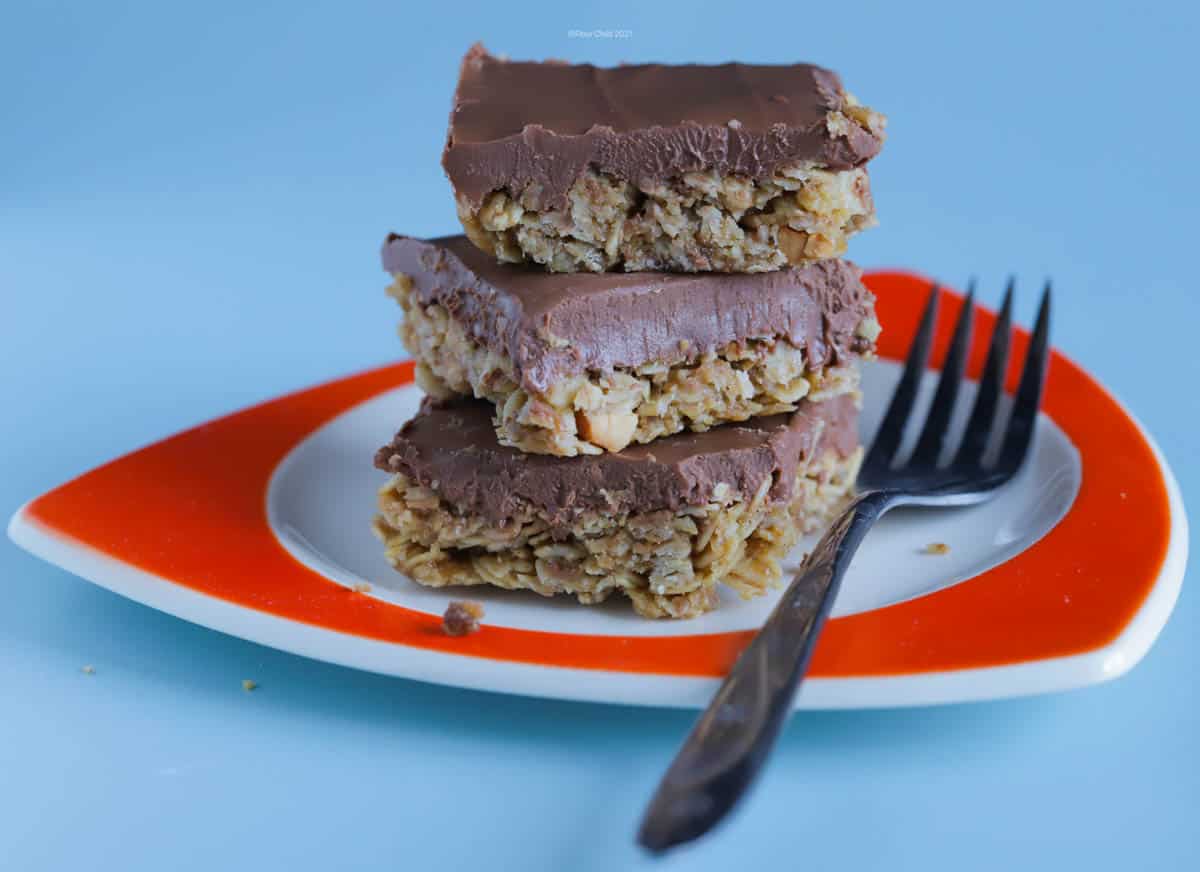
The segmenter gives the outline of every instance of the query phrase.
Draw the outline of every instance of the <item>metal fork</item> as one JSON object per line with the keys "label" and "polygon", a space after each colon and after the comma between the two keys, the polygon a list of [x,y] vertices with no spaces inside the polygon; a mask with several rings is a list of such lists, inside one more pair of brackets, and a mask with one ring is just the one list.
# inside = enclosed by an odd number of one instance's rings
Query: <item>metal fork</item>
{"label": "metal fork", "polygon": [[897,459],[931,347],[939,293],[933,286],[897,388],[859,474],[859,494],[807,557],[753,642],[745,649],[667,770],[646,812],[638,836],[639,843],[655,854],[697,838],[716,825],[746,792],[767,759],[786,718],[844,574],[863,537],[882,514],[896,506],[961,506],[987,501],[1020,470],[1031,445],[1047,366],[1051,292],[1047,282],[1010,417],[996,453],[989,451],[1008,362],[1013,286],[1010,280],[990,343],[982,378],[959,448],[944,461],[947,433],[964,374],[974,312],[974,282],[959,314],[935,394],[913,452],[901,463]]}

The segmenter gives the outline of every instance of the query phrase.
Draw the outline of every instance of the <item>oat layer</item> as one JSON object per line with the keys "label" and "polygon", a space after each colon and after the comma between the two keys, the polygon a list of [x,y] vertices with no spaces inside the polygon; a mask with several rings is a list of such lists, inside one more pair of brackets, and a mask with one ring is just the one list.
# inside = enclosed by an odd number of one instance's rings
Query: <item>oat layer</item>
{"label": "oat layer", "polygon": [[877,223],[866,168],[831,170],[800,163],[777,171],[772,178],[759,181],[710,171],[689,173],[666,182],[633,183],[593,171],[586,172],[569,190],[567,207],[541,211],[535,208],[530,191],[496,190],[477,207],[468,198],[458,198],[458,215],[467,235],[479,247],[506,262],[534,261],[555,272],[580,272],[664,270],[686,272],[760,272],[842,255],[850,236]]}
{"label": "oat layer", "polygon": [[374,530],[384,544],[388,561],[399,571],[420,584],[433,587],[486,584],[506,589],[529,589],[543,595],[570,594],[586,605],[601,602],[616,592],[628,597],[637,613],[646,617],[692,617],[713,609],[718,601],[717,586],[723,583],[747,599],[779,584],[782,560],[802,534],[820,527],[850,494],[861,457],[860,448],[847,456],[827,450],[800,469],[789,501],[772,503],[768,480],[749,498],[734,496],[728,488],[719,488],[704,505],[639,514],[611,514],[594,512],[579,518],[565,536],[531,511],[501,526],[460,512],[429,489],[396,474],[380,491]]}

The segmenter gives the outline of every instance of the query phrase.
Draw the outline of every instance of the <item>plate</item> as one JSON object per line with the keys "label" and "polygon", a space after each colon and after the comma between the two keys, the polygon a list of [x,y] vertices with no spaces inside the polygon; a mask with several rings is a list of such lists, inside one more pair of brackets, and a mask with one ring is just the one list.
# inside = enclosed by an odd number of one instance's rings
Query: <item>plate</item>
{"label": "plate", "polygon": [[[297,392],[194,428],[98,468],[25,504],[10,521],[9,536],[28,551],[106,588],[189,621],[290,652],[375,672],[486,690],[582,700],[674,706],[702,706],[774,603],[774,595],[744,602],[725,592],[719,610],[691,621],[650,621],[636,617],[622,600],[584,608],[565,598],[473,588],[468,595],[485,603],[485,627],[471,637],[449,638],[440,630],[440,615],[455,591],[423,589],[391,570],[369,528],[375,491],[384,478],[369,460],[419,404],[411,363],[400,363]],[[899,706],[994,698],[1065,689],[1117,677],[1144,656],[1165,623],[1178,596],[1186,563],[1187,525],[1177,485],[1154,442],[1129,413],[1080,367],[1054,351],[1033,453],[1021,475],[988,504],[970,508],[896,510],[870,534],[850,569],[796,704],[806,709]],[[895,382],[930,282],[911,273],[869,273],[884,328],[879,358],[864,369],[864,436],[870,437]],[[931,366],[940,365],[962,297],[945,295]],[[978,377],[995,315],[981,306],[967,374]],[[1011,392],[1029,335],[1017,330],[1008,387]],[[948,555],[925,553],[933,541],[950,545]],[[929,372],[921,390],[927,403],[937,375]],[[788,558],[796,566],[812,536]]]}

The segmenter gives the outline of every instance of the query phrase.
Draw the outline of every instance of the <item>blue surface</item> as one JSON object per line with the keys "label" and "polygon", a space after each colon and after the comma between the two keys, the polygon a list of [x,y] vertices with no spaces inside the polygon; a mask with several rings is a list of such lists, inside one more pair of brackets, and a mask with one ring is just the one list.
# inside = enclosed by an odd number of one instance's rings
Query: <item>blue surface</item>
{"label": "blue surface", "polygon": [[[1188,496],[1200,493],[1196,336],[1200,305],[1193,283],[1200,138],[1194,105],[1197,11],[1185,2],[1126,12],[1092,3],[1082,15],[1062,4],[864,4],[835,9],[763,0],[742,7],[650,4],[499,4],[291,4],[38,3],[0,13],[0,269],[0,509],[7,510],[103,460],[224,411],[395,358],[394,305],[383,296],[376,249],[385,230],[433,235],[457,226],[438,160],[458,57],[476,37],[513,56],[595,60],[816,60],[843,71],[853,91],[891,116],[891,138],[873,173],[882,224],[851,245],[863,264],[912,266],[957,284],[976,273],[994,302],[1008,272],[1025,282],[1018,314],[1028,323],[1037,282],[1052,274],[1059,294],[1056,343],[1115,390],[1156,435]],[[240,642],[137,606],[50,567],[3,542],[0,546],[0,867],[7,869],[615,869],[651,866],[630,844],[638,813],[693,717],[687,713],[547,702],[452,690],[352,672]],[[922,710],[800,715],[791,722],[759,791],[718,835],[661,863],[665,869],[1198,869],[1200,604],[1187,583],[1174,616],[1147,660],[1119,682],[1049,698]],[[567,39],[569,29],[630,28],[629,40]]]}

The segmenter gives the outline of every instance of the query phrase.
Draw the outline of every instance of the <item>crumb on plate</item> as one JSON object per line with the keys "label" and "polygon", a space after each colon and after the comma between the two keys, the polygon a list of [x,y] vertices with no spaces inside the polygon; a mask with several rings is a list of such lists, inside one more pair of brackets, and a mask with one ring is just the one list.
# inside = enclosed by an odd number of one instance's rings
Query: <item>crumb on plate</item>
{"label": "crumb on plate", "polygon": [[484,614],[484,609],[481,603],[473,601],[452,601],[448,606],[443,616],[442,630],[449,636],[461,636],[470,634],[478,631],[480,627],[480,620]]}
{"label": "crumb on plate", "polygon": [[925,546],[924,551],[925,554],[934,555],[944,555],[950,553],[950,547],[948,544],[941,542],[934,542]]}
{"label": "crumb on plate", "polygon": [[357,593],[369,593],[372,589],[372,585],[366,582],[357,582],[351,588],[351,590]]}
{"label": "crumb on plate", "polygon": [[257,689],[258,685],[256,681],[249,679],[243,679],[241,683],[243,690],[248,692]]}

